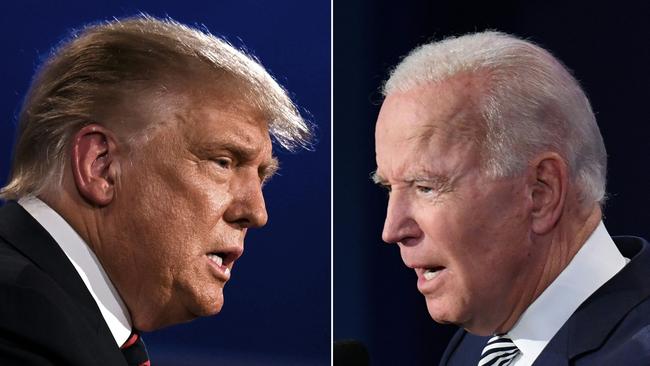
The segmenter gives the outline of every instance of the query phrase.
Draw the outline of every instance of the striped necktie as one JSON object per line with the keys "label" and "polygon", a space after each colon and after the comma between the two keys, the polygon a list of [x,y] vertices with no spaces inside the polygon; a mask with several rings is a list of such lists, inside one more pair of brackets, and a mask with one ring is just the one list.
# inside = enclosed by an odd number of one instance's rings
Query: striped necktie
{"label": "striped necktie", "polygon": [[120,349],[126,361],[129,366],[150,366],[150,362],[148,354],[144,343],[138,332],[134,332],[124,344]]}
{"label": "striped necktie", "polygon": [[508,366],[516,357],[520,351],[513,342],[507,335],[503,334],[501,335],[497,335],[491,338],[483,350],[481,356],[478,366]]}

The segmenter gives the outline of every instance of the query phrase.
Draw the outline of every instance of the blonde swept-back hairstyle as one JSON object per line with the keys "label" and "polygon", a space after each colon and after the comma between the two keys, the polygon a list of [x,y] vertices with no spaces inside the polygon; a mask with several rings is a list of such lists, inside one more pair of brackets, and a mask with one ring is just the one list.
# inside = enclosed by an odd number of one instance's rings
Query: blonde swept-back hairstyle
{"label": "blonde swept-back hairstyle", "polygon": [[[197,67],[219,75],[226,75],[236,81],[243,98],[269,118],[269,132],[277,144],[288,150],[310,146],[311,128],[301,115],[287,93],[254,57],[211,34],[179,23],[169,18],[160,19],[144,14],[133,17],[113,20],[89,25],[74,33],[57,47],[39,69],[30,87],[20,113],[17,137],[14,149],[12,167],[7,185],[0,189],[0,199],[16,199],[28,195],[38,195],[51,185],[60,184],[70,141],[79,128],[91,123],[104,123],[95,118],[99,110],[105,110],[108,104],[134,96],[175,73],[190,78]],[[139,131],[146,134],[150,126],[142,126]]]}
{"label": "blonde swept-back hairstyle", "polygon": [[485,135],[480,138],[484,152],[484,171],[490,176],[497,177],[512,176],[521,172],[535,154],[549,150],[557,152],[564,158],[585,202],[598,202],[603,205],[606,195],[606,174],[607,160],[605,147],[590,104],[579,83],[565,66],[549,52],[533,43],[508,34],[494,31],[486,31],[446,39],[423,45],[415,49],[396,66],[383,88],[383,95],[407,91],[427,83],[438,83],[458,75],[468,75],[479,80],[478,103],[483,118]]}

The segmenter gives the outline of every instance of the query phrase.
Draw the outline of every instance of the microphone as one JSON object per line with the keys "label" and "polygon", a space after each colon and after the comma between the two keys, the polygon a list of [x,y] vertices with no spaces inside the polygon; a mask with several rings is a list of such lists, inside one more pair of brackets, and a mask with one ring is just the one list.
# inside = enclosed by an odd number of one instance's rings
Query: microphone
{"label": "microphone", "polygon": [[369,355],[367,350],[361,341],[351,340],[334,341],[334,366],[369,366]]}

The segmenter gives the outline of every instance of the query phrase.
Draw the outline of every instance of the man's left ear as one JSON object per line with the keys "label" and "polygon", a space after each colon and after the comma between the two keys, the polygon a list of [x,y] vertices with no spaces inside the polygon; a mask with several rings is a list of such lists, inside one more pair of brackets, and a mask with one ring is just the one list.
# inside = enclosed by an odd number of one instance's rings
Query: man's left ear
{"label": "man's left ear", "polygon": [[536,234],[541,235],[548,233],[552,228],[556,226],[563,211],[567,192],[568,182],[568,168],[564,159],[558,154],[554,152],[548,152],[537,157],[534,161],[532,167],[532,172],[534,180],[532,188],[532,229]]}
{"label": "man's left ear", "polygon": [[80,195],[86,199],[89,203],[100,206],[106,206],[112,201],[115,195],[115,184],[118,172],[118,148],[117,139],[111,131],[102,126],[95,124],[90,124],[79,130],[72,139],[71,154],[71,166],[75,184]]}

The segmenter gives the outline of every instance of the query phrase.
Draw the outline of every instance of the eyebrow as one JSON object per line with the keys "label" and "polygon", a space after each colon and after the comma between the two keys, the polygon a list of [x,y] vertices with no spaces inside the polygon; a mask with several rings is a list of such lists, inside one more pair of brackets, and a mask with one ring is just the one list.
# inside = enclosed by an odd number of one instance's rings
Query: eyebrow
{"label": "eyebrow", "polygon": [[[257,150],[240,143],[234,142],[218,140],[200,144],[197,148],[201,154],[208,155],[212,155],[217,153],[220,151],[227,151],[233,154],[234,158],[239,161],[245,162],[253,160],[253,159],[257,152]],[[269,159],[261,164],[258,170],[258,174],[262,181],[265,182],[275,175],[279,169],[279,161],[274,155]]]}
{"label": "eyebrow", "polygon": [[216,141],[203,142],[199,142],[197,147],[200,152],[206,154],[214,154],[224,150],[231,152],[237,159],[242,160],[252,160],[256,152],[256,150],[245,145],[241,143],[234,143],[229,141],[215,140]]}
{"label": "eyebrow", "polygon": [[272,157],[268,162],[261,165],[259,171],[259,175],[263,183],[264,183],[271,179],[275,175],[276,175],[279,169],[279,161],[276,157]]}
{"label": "eyebrow", "polygon": [[[418,182],[430,182],[441,185],[447,184],[450,182],[450,178],[444,175],[438,173],[434,173],[429,171],[419,171],[412,174],[407,175],[404,179],[400,179],[400,181],[409,183]],[[375,184],[384,185],[388,183],[388,180],[383,177],[375,171],[371,173],[370,178]]]}
{"label": "eyebrow", "polygon": [[373,183],[381,185],[386,183],[386,179],[385,179],[380,175],[378,174],[376,170],[370,173],[370,178],[373,182]]}
{"label": "eyebrow", "polygon": [[422,172],[417,172],[411,175],[407,175],[404,181],[414,182],[419,181],[442,182],[450,180],[447,176],[441,174],[429,172],[424,172],[420,171]]}

